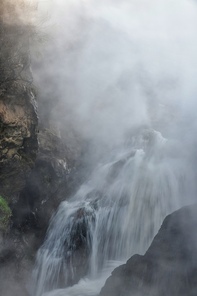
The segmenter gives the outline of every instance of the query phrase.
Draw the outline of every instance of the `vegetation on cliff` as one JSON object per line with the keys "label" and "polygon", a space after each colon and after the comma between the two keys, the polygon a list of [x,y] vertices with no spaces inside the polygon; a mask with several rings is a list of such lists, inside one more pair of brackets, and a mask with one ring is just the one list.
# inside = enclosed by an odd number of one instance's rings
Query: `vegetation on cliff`
{"label": "vegetation on cliff", "polygon": [[12,214],[11,210],[8,204],[5,199],[1,196],[0,197],[0,230],[2,231],[6,231],[9,225],[10,219],[10,218]]}

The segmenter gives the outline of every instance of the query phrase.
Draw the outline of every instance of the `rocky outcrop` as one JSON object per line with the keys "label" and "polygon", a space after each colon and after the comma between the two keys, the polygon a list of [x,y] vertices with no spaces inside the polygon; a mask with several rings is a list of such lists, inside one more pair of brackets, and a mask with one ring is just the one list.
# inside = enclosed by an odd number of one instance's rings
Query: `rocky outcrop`
{"label": "rocky outcrop", "polygon": [[34,163],[36,157],[38,145],[37,138],[37,128],[38,122],[36,100],[35,89],[32,84],[32,78],[30,64],[29,42],[31,31],[30,27],[23,23],[22,18],[18,14],[20,5],[13,1],[2,0],[0,6],[0,37],[2,46],[0,53],[0,193],[10,204],[14,204],[18,200],[19,194],[25,185],[26,179]]}
{"label": "rocky outcrop", "polygon": [[127,263],[115,269],[110,278],[108,278],[105,285],[101,291],[100,296],[167,296],[192,296],[196,295],[197,287],[197,238],[196,234],[197,224],[197,205],[192,205],[181,209],[166,217],[158,233],[155,237],[151,245],[144,256],[135,255],[128,260]]}
{"label": "rocky outcrop", "polygon": [[92,210],[88,210],[85,208],[80,208],[74,215],[73,224],[70,233],[70,237],[65,239],[64,246],[65,244],[65,259],[67,270],[68,277],[66,282],[64,282],[64,286],[71,286],[79,282],[80,279],[87,275],[88,270],[90,262],[91,246],[91,235],[89,230],[90,224],[94,225],[95,219],[95,214]]}
{"label": "rocky outcrop", "polygon": [[38,122],[36,98],[35,91],[32,82],[32,78],[30,68],[30,60],[29,51],[27,45],[27,39],[24,38],[23,29],[17,25],[13,26],[1,22],[2,18],[0,13],[0,36],[3,47],[0,54],[0,194],[1,198],[0,203],[0,288],[0,294],[6,296],[16,295],[27,296],[26,286],[28,277],[31,271],[33,250],[35,250],[35,236],[31,233],[26,234],[12,229],[12,223],[9,218],[13,219],[13,212],[11,212],[19,200],[20,195],[26,186],[26,182],[35,163],[38,149],[37,128]]}
{"label": "rocky outcrop", "polygon": [[39,139],[39,150],[35,161],[35,165],[27,179],[26,185],[20,195],[18,203],[14,206],[14,226],[21,229],[26,230],[30,228],[40,230],[45,232],[52,214],[62,200],[69,196],[71,190],[70,186],[71,180],[71,174],[75,169],[75,164],[76,160],[62,138],[48,129],[39,130],[38,141]]}
{"label": "rocky outcrop", "polygon": [[[80,148],[68,149],[67,140],[62,138],[58,133],[52,131],[51,127],[45,125],[48,129],[41,128],[38,133],[38,122],[36,92],[33,84],[30,63],[30,40],[36,37],[37,29],[31,23],[31,14],[37,11],[26,1],[15,1],[3,0],[0,4],[0,38],[2,46],[0,53],[0,199],[0,295],[27,295],[26,287],[32,268],[34,256],[44,237],[50,218],[62,199],[68,197],[73,187],[71,174],[75,174],[75,166],[76,160],[80,155]],[[28,15],[28,19],[24,19],[24,15]]]}
{"label": "rocky outcrop", "polygon": [[15,203],[12,203],[12,221],[10,233],[2,236],[2,241],[0,241],[0,285],[4,295],[27,295],[27,283],[31,274],[36,252],[40,246],[44,238],[51,216],[58,206],[61,200],[69,196],[73,189],[73,186],[76,173],[75,164],[76,166],[76,155],[80,158],[80,152],[70,151],[62,138],[48,129],[44,129],[39,132],[38,137],[39,148],[33,165],[30,172],[24,176],[25,183]]}
{"label": "rocky outcrop", "polygon": [[33,266],[33,261],[35,249],[35,234],[31,233],[25,234],[21,232],[12,232],[11,234],[2,236],[0,232],[0,295],[7,296],[13,296],[11,295],[20,296],[29,296],[28,289],[29,289],[28,284],[31,277]]}
{"label": "rocky outcrop", "polygon": [[10,203],[14,203],[18,199],[20,191],[25,187],[26,178],[31,169],[34,164],[38,146],[37,137],[37,118],[35,98],[33,92],[28,89],[24,86],[24,87],[19,94],[7,94],[0,97],[0,191],[1,195],[7,199]]}

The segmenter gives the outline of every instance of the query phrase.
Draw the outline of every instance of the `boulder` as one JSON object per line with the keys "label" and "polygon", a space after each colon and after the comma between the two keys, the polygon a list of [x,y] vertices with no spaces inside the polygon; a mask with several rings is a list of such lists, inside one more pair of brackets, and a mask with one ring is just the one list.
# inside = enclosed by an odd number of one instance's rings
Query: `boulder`
{"label": "boulder", "polygon": [[192,296],[196,295],[197,287],[197,237],[196,233],[197,225],[197,204],[185,207],[177,211],[166,217],[158,233],[155,237],[151,245],[144,256],[138,255],[133,256],[123,265],[115,269],[112,274],[107,280],[99,295],[102,296],[167,296]]}

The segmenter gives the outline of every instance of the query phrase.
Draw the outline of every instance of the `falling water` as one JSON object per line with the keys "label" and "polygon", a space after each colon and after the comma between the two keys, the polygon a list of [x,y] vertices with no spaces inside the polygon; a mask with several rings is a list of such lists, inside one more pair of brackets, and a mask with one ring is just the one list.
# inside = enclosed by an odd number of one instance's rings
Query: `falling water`
{"label": "falling water", "polygon": [[[175,147],[157,131],[143,128],[138,135],[133,135],[120,151],[115,151],[108,163],[100,164],[94,172],[89,181],[82,185],[76,194],[68,201],[62,202],[49,227],[46,239],[37,256],[37,262],[34,274],[36,290],[35,295],[40,296],[45,292],[54,290],[51,295],[57,296],[64,295],[97,295],[105,280],[113,268],[128,259],[132,254],[145,252],[165,216],[179,206],[179,202],[184,195],[186,188],[189,183],[189,175],[184,162],[180,160]],[[65,286],[74,284],[79,281],[79,283],[65,290],[56,290]]]}
{"label": "falling water", "polygon": [[[94,0],[90,1],[58,0],[59,6],[55,4],[52,8],[57,12],[56,18],[60,24],[58,33],[53,33],[55,41],[46,55],[46,69],[52,76],[52,81],[56,81],[55,93],[60,102],[52,115],[64,128],[70,120],[83,139],[89,140],[95,149],[97,164],[90,178],[79,189],[75,195],[60,204],[59,209],[51,220],[44,244],[39,249],[33,276],[35,286],[32,296],[94,296],[98,294],[106,279],[114,268],[124,262],[134,253],[144,253],[158,230],[165,216],[184,204],[189,203],[189,197],[195,194],[195,162],[196,156],[194,139],[196,132],[196,94],[197,44],[196,40],[197,12],[195,1],[185,0],[131,0]],[[53,85],[45,87],[45,74],[41,71],[37,76],[37,81],[46,96],[54,97]]]}

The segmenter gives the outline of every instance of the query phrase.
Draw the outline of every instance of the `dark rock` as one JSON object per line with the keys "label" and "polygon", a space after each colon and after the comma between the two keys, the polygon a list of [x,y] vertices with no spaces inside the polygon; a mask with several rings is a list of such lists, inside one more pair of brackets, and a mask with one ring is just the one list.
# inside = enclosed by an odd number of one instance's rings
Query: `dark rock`
{"label": "dark rock", "polygon": [[24,187],[27,174],[29,173],[34,163],[38,148],[37,133],[37,126],[38,122],[37,113],[37,108],[35,98],[34,90],[30,83],[24,81],[19,84],[13,84],[9,86],[9,90],[2,92],[3,83],[0,88],[0,192],[2,196],[6,197],[10,203],[14,203],[18,198],[20,192]]}
{"label": "dark rock", "polygon": [[74,218],[73,225],[71,231],[69,240],[66,238],[65,245],[65,249],[66,251],[65,258],[67,269],[69,270],[68,274],[69,276],[65,285],[70,286],[75,284],[88,273],[89,263],[91,248],[91,237],[90,233],[89,224],[94,224],[95,219],[95,215],[94,211],[90,211],[85,208],[81,208],[75,213]]}
{"label": "dark rock", "polygon": [[51,217],[54,212],[62,200],[69,196],[71,190],[69,186],[70,176],[75,168],[75,163],[74,158],[71,157],[71,153],[68,149],[66,144],[62,141],[61,137],[51,131],[51,130],[46,129],[39,131],[39,151],[35,163],[35,165],[28,177],[26,181],[26,185],[21,192],[19,199],[13,209],[13,219],[14,227],[26,231],[32,230],[41,231],[40,236],[43,238]]}
{"label": "dark rock", "polygon": [[[30,27],[29,29],[23,24],[21,19],[18,15],[14,13],[16,4],[10,6],[11,2],[2,0],[1,2],[0,25],[0,37],[2,45],[0,56],[0,193],[10,204],[14,204],[18,200],[19,194],[25,185],[26,178],[34,164],[38,149],[37,132],[38,121],[35,88],[32,84],[32,78],[30,64],[29,39]],[[14,23],[5,21],[4,12],[9,19],[9,13],[11,13],[11,18]]]}
{"label": "dark rock", "polygon": [[24,86],[24,88],[19,95],[11,95],[7,94],[2,97],[0,95],[0,194],[4,197],[11,203],[15,203],[18,198],[19,194],[25,185],[27,175],[30,171],[34,163],[36,156],[38,147],[37,136],[37,116],[35,104],[35,97],[32,91]]}
{"label": "dark rock", "polygon": [[10,296],[14,295],[19,296],[27,296],[29,295],[27,291],[28,284],[31,274],[33,266],[33,256],[34,242],[35,240],[32,233],[25,236],[23,233],[12,233],[11,234],[2,236],[0,232],[0,294],[4,296]]}
{"label": "dark rock", "polygon": [[[0,268],[0,295],[26,295],[25,287],[35,254],[44,237],[50,218],[62,199],[67,198],[76,185],[74,181],[75,169],[75,163],[80,154],[80,145],[73,144],[69,146],[67,138],[63,140],[58,129],[54,132],[49,123],[49,117],[48,99],[53,100],[53,107],[57,104],[56,98],[47,96],[47,108],[40,110],[40,114],[46,114],[45,130],[40,120],[41,129],[38,134],[38,126],[37,105],[30,64],[30,41],[34,42],[37,30],[33,25],[32,29],[28,19],[28,25],[25,24],[19,12],[25,11],[31,13],[31,7],[24,0],[23,4],[12,1],[2,0],[0,12],[0,38],[2,46],[0,53],[0,194],[8,203],[11,210],[11,222],[6,229],[6,236],[0,232]],[[5,213],[0,210],[0,218],[4,220]],[[40,109],[42,103],[38,101]]]}
{"label": "dark rock", "polygon": [[196,235],[197,223],[197,205],[193,205],[181,209],[166,217],[158,233],[155,237],[151,245],[144,256],[135,255],[128,260],[127,263],[115,269],[110,278],[109,277],[101,291],[100,296],[128,296],[133,295],[142,296],[146,295],[147,296],[191,296],[196,295],[197,287],[197,239]]}

